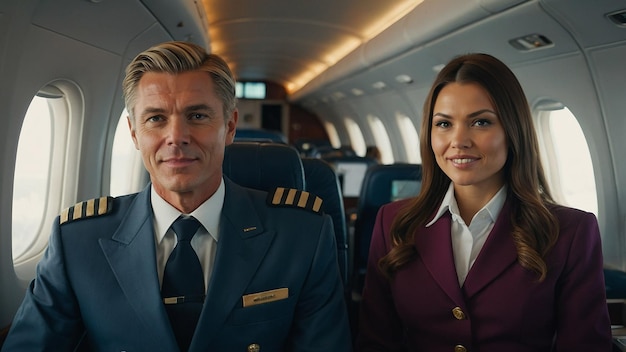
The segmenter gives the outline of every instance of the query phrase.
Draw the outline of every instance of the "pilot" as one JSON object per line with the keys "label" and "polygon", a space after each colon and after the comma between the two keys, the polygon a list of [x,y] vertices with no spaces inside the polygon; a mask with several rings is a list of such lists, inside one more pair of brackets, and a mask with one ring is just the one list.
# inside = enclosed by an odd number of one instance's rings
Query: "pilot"
{"label": "pilot", "polygon": [[335,246],[332,221],[320,212],[320,199],[304,191],[281,189],[268,193],[240,187],[222,175],[222,168],[225,146],[233,142],[238,118],[233,75],[223,59],[190,42],[166,42],[140,53],[127,67],[123,89],[132,139],[150,175],[150,184],[141,192],[116,198],[104,197],[81,202],[63,211],[54,223],[48,247],[16,316],[2,351],[73,351],[78,345],[81,350],[121,351],[339,351],[351,351],[350,334]]}

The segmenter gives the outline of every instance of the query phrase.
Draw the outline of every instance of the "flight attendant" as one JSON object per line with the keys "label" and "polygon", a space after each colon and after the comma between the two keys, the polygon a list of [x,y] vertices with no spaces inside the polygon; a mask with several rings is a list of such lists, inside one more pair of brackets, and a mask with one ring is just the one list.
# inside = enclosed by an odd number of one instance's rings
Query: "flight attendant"
{"label": "flight attendant", "polygon": [[593,214],[559,205],[552,198],[542,168],[530,109],[519,82],[509,68],[496,58],[485,54],[469,54],[453,58],[437,76],[425,103],[421,133],[421,149],[423,172],[421,193],[415,198],[386,205],[379,211],[373,233],[360,313],[360,322],[355,351],[502,352],[546,352],[555,351],[606,352],[611,350],[611,335],[602,268],[603,262],[598,224]]}

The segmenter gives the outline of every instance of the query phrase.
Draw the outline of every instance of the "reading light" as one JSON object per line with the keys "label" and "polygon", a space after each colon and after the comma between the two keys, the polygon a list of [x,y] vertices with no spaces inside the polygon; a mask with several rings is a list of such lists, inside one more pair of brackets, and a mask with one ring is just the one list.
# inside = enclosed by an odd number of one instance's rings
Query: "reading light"
{"label": "reading light", "polygon": [[433,65],[432,69],[435,73],[439,73],[445,66],[445,64],[439,64],[434,66]]}
{"label": "reading light", "polygon": [[360,96],[364,94],[364,91],[360,89],[356,88],[352,88],[354,89],[351,89],[352,94],[355,96]]}
{"label": "reading light", "polygon": [[410,84],[413,83],[413,80],[409,75],[403,74],[396,76],[395,79],[398,83]]}
{"label": "reading light", "polygon": [[338,92],[340,91],[332,93],[332,98],[336,101],[340,100],[344,98],[345,98],[345,94],[342,92]]}
{"label": "reading light", "polygon": [[509,41],[510,45],[517,49],[521,51],[528,51],[548,47],[553,45],[552,41],[551,41],[546,37],[540,34],[531,34],[525,36],[516,38]]}
{"label": "reading light", "polygon": [[372,86],[373,88],[378,89],[383,89],[387,86],[386,85],[384,82],[380,81],[373,83]]}

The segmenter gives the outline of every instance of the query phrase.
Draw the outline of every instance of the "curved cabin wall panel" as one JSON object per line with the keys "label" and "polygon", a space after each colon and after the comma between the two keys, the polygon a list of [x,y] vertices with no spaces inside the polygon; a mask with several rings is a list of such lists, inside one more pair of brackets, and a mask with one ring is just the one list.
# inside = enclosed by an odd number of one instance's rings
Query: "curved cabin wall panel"
{"label": "curved cabin wall panel", "polygon": [[[353,75],[383,62],[407,51],[476,21],[478,21],[491,15],[493,10],[508,8],[525,1],[521,0],[458,1],[454,0],[425,0],[410,13],[391,26],[376,37],[367,42],[321,74],[291,96],[291,100],[298,100],[326,85]],[[437,12],[437,16],[432,15]]]}
{"label": "curved cabin wall panel", "polygon": [[611,43],[624,43],[626,28],[618,26],[606,17],[607,14],[620,10],[626,10],[626,3],[622,0],[604,0],[582,1],[558,0],[540,0],[542,7],[565,27],[581,47],[588,48],[604,45]]}
{"label": "curved cabin wall panel", "polygon": [[[578,48],[570,36],[554,19],[544,12],[537,2],[528,2],[481,20],[478,24],[469,25],[452,33],[446,33],[432,41],[415,46],[405,52],[377,65],[368,68],[347,78],[342,78],[332,82],[328,81],[330,70],[325,74],[327,84],[317,92],[305,98],[319,98],[322,94],[330,95],[340,87],[347,89],[358,88],[368,92],[372,83],[382,80],[391,88],[402,90],[407,88],[395,81],[397,74],[409,74],[417,85],[429,86],[436,74],[435,66],[444,64],[458,54],[478,51],[490,53],[500,58],[508,64],[513,66],[524,61],[538,60],[544,57],[576,53]],[[520,52],[508,43],[511,39],[538,32],[553,40],[556,44],[548,48],[529,52]],[[424,9],[420,5],[416,10]],[[362,58],[361,62],[368,61]]]}
{"label": "curved cabin wall panel", "polygon": [[[613,45],[595,49],[590,51],[589,56],[593,68],[592,72],[598,89],[601,109],[605,117],[591,115],[587,116],[583,115],[585,124],[581,120],[581,126],[587,135],[585,128],[595,129],[604,128],[606,135],[598,134],[599,140],[588,138],[588,143],[592,149],[592,160],[603,167],[596,167],[595,171],[598,193],[599,211],[604,213],[607,221],[610,225],[603,234],[603,245],[606,253],[605,260],[622,268],[626,268],[626,243],[622,240],[626,230],[626,208],[617,206],[626,202],[626,179],[615,175],[626,175],[626,165],[624,158],[626,127],[626,112],[624,108],[624,101],[626,97],[624,86],[626,79],[626,66],[623,61],[626,56],[626,40],[619,45]],[[588,97],[577,103],[583,105],[592,97]],[[599,148],[604,146],[610,143],[606,148]],[[626,27],[623,30],[626,37]]]}
{"label": "curved cabin wall panel", "polygon": [[[66,168],[77,175],[76,189],[67,192],[63,202],[74,202],[107,193],[110,156],[107,147],[112,141],[112,135],[105,132],[114,130],[123,107],[119,85],[125,66],[136,53],[155,43],[172,39],[172,35],[159,24],[148,10],[139,1],[105,1],[98,3],[86,1],[54,0],[3,0],[1,5],[0,30],[0,81],[4,90],[0,97],[0,102],[6,117],[4,127],[0,133],[3,170],[13,170],[15,166],[15,157],[22,120],[33,96],[48,83],[57,81],[72,82],[82,94],[83,110],[78,112],[80,116],[72,117],[72,123],[80,124],[78,133],[73,134],[72,146],[81,153],[79,160],[69,160]],[[0,287],[7,288],[0,291],[0,301],[7,303],[0,312],[0,327],[7,326],[23,296],[27,282],[19,281],[14,272],[11,253],[11,236],[0,236],[0,248],[4,249],[0,258]],[[4,196],[0,201],[0,208],[5,209],[0,215],[0,233],[11,234],[13,173],[0,174],[0,188]],[[34,271],[34,265],[28,269]]]}
{"label": "curved cabin wall panel", "polygon": [[105,1],[94,3],[89,1],[61,0],[42,0],[38,4],[33,14],[32,20],[33,24],[77,40],[119,54],[124,53],[127,43],[156,22],[154,18],[142,4],[136,1],[126,1],[122,3],[115,1]]}
{"label": "curved cabin wall panel", "polygon": [[[316,104],[329,104],[327,111],[338,109],[345,104],[327,98],[338,92],[348,93],[355,88],[360,89],[366,94],[358,98],[374,100],[390,91],[406,95],[420,115],[426,92],[436,73],[435,66],[445,63],[458,54],[478,51],[493,54],[509,64],[521,80],[531,104],[545,98],[563,102],[577,117],[587,137],[596,165],[606,165],[600,171],[596,166],[596,179],[600,212],[599,217],[607,262],[621,265],[624,261],[625,244],[621,243],[618,234],[623,233],[626,226],[626,214],[618,209],[618,200],[626,197],[615,177],[617,171],[624,171],[615,160],[618,152],[610,149],[608,141],[620,140],[626,129],[626,120],[613,117],[621,115],[623,110],[618,104],[623,101],[623,83],[626,78],[626,69],[621,60],[615,59],[625,57],[626,29],[613,24],[605,17],[606,13],[624,8],[623,2],[612,0],[599,0],[598,5],[576,4],[575,10],[585,14],[587,20],[571,15],[570,1],[549,0],[545,2],[531,1],[514,6],[450,33],[446,33],[430,42],[414,46],[408,51],[375,65],[366,67],[369,63],[363,49],[351,57],[355,66],[363,65],[347,78],[337,74],[331,82],[331,70],[322,79],[314,83],[319,85],[319,91],[314,93],[298,92],[303,100],[321,110]],[[554,45],[531,51],[520,51],[509,44],[509,40],[535,33],[545,35]],[[399,73],[410,74],[415,82],[405,86],[392,82]],[[584,32],[589,25],[604,27],[610,35],[604,36],[595,31]],[[386,90],[378,91],[371,89],[371,83],[383,80],[386,84]],[[607,127],[603,114],[611,114],[610,120],[618,121]],[[545,80],[546,73],[554,76],[553,80]],[[335,69],[350,66],[346,61]],[[617,196],[613,189],[622,190]],[[397,41],[407,40],[399,35]],[[415,11],[426,8],[421,5]],[[359,111],[363,115],[369,112]]]}
{"label": "curved cabin wall panel", "polygon": [[[456,55],[468,52],[487,52],[499,58],[510,66],[554,56],[578,54],[579,48],[565,29],[542,9],[538,3],[530,2],[505,11],[479,23],[471,25],[457,32],[434,41],[425,46],[423,50],[440,59],[443,65]],[[510,40],[536,33],[543,35],[553,42],[553,45],[535,50],[521,51],[509,43]]]}
{"label": "curved cabin wall panel", "polygon": [[[193,42],[206,48],[210,48],[210,40],[208,36],[207,19],[201,0],[140,0],[150,11],[172,38]],[[130,0],[123,0],[124,5]]]}
{"label": "curved cabin wall panel", "polygon": [[204,24],[203,11],[197,7],[194,1],[188,0],[169,1],[153,0],[103,1],[99,2],[67,0],[43,0],[38,3],[32,18],[32,23],[83,42],[120,54],[124,53],[127,43],[154,24],[159,23],[163,25],[169,37],[184,40],[188,40],[207,47],[209,43]]}

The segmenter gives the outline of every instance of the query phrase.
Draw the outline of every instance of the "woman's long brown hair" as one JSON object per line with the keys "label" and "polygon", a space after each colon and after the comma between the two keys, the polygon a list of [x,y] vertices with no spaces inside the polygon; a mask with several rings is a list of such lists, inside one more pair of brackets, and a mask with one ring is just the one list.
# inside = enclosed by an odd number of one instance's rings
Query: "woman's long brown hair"
{"label": "woman's long brown hair", "polygon": [[418,229],[426,225],[440,205],[451,181],[436,163],[431,144],[432,121],[434,104],[441,89],[448,83],[473,83],[482,86],[489,94],[505,131],[508,149],[508,156],[504,167],[505,181],[508,186],[508,197],[512,198],[512,237],[517,249],[518,260],[522,266],[537,273],[540,281],[545,279],[548,269],[543,257],[558,239],[558,222],[548,208],[554,202],[549,191],[539,157],[539,148],[529,105],[519,82],[511,70],[503,63],[492,56],[485,54],[467,54],[453,59],[439,72],[425,101],[420,137],[420,146],[422,161],[422,187],[417,197],[398,213],[393,222],[390,230],[393,246],[389,253],[379,261],[380,269],[390,278],[402,266],[415,259],[417,255],[414,245],[414,236],[420,236]]}

